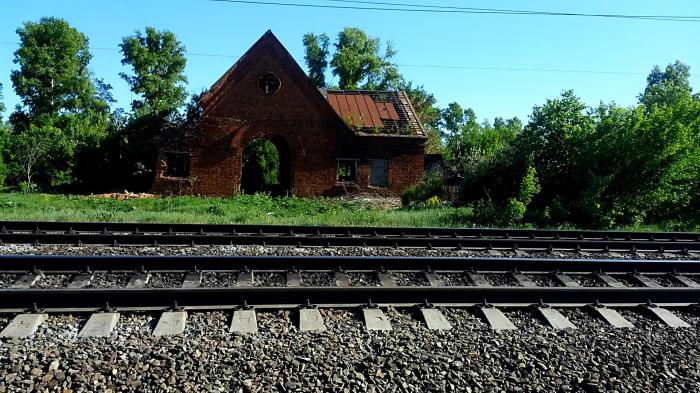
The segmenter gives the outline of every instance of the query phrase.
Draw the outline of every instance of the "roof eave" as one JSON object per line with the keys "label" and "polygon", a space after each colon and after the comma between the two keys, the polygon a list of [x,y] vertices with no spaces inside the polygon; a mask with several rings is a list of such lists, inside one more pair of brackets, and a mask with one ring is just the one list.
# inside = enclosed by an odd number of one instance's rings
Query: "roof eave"
{"label": "roof eave", "polygon": [[354,131],[356,135],[363,137],[380,137],[403,138],[427,139],[428,139],[428,137],[424,135],[410,135],[402,134],[380,133],[367,133],[359,131]]}

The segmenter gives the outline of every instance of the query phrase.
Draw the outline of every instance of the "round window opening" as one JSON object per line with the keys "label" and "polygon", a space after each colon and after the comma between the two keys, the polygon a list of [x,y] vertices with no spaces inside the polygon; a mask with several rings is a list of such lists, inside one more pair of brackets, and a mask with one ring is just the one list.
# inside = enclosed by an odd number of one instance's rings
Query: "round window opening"
{"label": "round window opening", "polygon": [[281,82],[278,76],[273,73],[266,73],[258,76],[258,86],[262,92],[266,95],[271,95],[277,92],[280,88]]}

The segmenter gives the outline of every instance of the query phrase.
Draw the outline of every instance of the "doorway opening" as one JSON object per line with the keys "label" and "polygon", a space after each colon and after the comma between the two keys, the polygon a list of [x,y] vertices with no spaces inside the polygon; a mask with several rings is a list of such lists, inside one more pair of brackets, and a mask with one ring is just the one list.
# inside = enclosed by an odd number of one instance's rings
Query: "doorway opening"
{"label": "doorway opening", "polygon": [[268,193],[274,196],[279,196],[288,194],[291,187],[291,166],[289,149],[283,140],[257,139],[252,139],[244,145],[242,160],[241,191],[246,194],[264,193]]}

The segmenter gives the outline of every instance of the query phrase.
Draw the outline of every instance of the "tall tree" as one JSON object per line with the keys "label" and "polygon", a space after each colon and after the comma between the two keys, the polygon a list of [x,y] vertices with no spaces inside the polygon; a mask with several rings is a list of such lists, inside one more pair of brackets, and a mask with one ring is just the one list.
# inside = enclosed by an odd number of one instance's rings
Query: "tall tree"
{"label": "tall tree", "polygon": [[[14,63],[19,65],[19,69],[11,71],[11,78],[16,94],[21,98],[22,106],[15,113],[15,118],[24,118],[30,122],[35,122],[41,117],[48,118],[67,113],[79,113],[85,110],[104,106],[104,102],[96,99],[94,85],[87,67],[91,59],[88,38],[62,19],[50,17],[46,17],[37,22],[27,22],[17,30],[20,40],[20,47],[15,53]],[[15,124],[21,129],[22,124]]]}
{"label": "tall tree", "polygon": [[51,151],[53,145],[56,141],[60,131],[53,129],[42,129],[32,126],[30,129],[16,136],[12,141],[12,152],[14,160],[18,165],[20,169],[22,177],[21,185],[25,192],[30,192],[34,191],[36,187],[33,181],[38,169],[40,169],[47,153]]}
{"label": "tall tree", "polygon": [[465,121],[465,115],[464,110],[460,104],[456,102],[450,102],[447,107],[441,110],[440,125],[444,135],[457,135],[460,133]]}
{"label": "tall tree", "polygon": [[[432,128],[428,133],[431,137],[430,151],[440,150],[441,140],[436,131],[440,117],[440,112],[436,105],[436,98],[421,85],[415,85],[410,81],[405,80],[392,60],[396,53],[389,41],[385,46],[383,54],[380,38],[371,37],[361,29],[348,27],[337,34],[334,46],[334,51],[331,56],[329,47],[330,39],[325,33],[318,35],[309,32],[302,38],[305,49],[305,60],[309,73],[309,77],[317,88],[327,88],[382,90],[402,90],[406,92],[424,127]],[[329,86],[325,78],[329,64],[328,57],[332,58],[330,64],[332,73],[339,78],[338,86]]]}
{"label": "tall tree", "polygon": [[391,61],[397,53],[389,41],[386,45],[382,54],[381,39],[367,35],[362,29],[347,27],[338,33],[335,48],[331,63],[333,74],[339,78],[339,89],[364,89],[377,90],[395,88],[401,79],[397,66]]}
{"label": "tall tree", "polygon": [[535,106],[529,122],[517,139],[518,150],[521,160],[531,159],[536,170],[541,177],[542,192],[540,197],[546,204],[554,200],[564,205],[563,215],[567,216],[580,196],[581,191],[585,186],[585,178],[589,175],[584,163],[587,157],[587,150],[594,127],[593,117],[589,115],[587,107],[573,91],[569,90],[563,92],[559,98],[548,100],[543,106]]}
{"label": "tall tree", "polygon": [[122,64],[132,66],[132,74],[120,73],[121,77],[130,85],[132,91],[142,98],[132,102],[132,108],[136,115],[155,114],[165,117],[172,115],[178,108],[182,106],[187,96],[184,85],[187,81],[184,72],[186,64],[185,48],[170,31],[159,31],[152,27],[147,27],[144,34],[137,30],[134,35],[123,37],[120,48],[123,55]]}
{"label": "tall tree", "polygon": [[138,31],[133,35],[124,37],[120,46],[123,55],[122,64],[131,66],[131,73],[120,73],[121,77],[130,85],[131,90],[140,97],[132,102],[132,115],[127,126],[119,136],[121,184],[129,189],[146,190],[152,183],[154,170],[157,157],[157,142],[159,137],[179,116],[178,110],[182,107],[187,97],[184,85],[187,81],[184,71],[186,65],[185,48],[171,31],[159,31],[152,27],[147,27],[144,33]]}
{"label": "tall tree", "polygon": [[8,143],[9,131],[9,127],[7,123],[3,120],[3,113],[5,109],[5,105],[2,101],[3,97],[2,92],[2,85],[0,82],[0,186],[1,188],[4,184],[7,172],[7,168],[5,164],[7,161],[7,157],[10,153],[7,148]]}
{"label": "tall tree", "polygon": [[1,82],[0,85],[0,124],[2,121],[2,117],[5,109],[5,105],[3,101],[2,101],[4,97],[3,98],[2,90],[3,86]]}
{"label": "tall tree", "polygon": [[487,120],[479,124],[474,111],[470,108],[465,109],[455,102],[449,104],[447,108],[443,110],[440,125],[446,140],[445,154],[447,163],[452,170],[464,178],[463,196],[471,201],[477,201],[482,199],[495,200],[502,203],[508,198],[516,196],[517,186],[515,182],[521,175],[512,171],[512,146],[523,125],[518,118],[505,120],[496,117],[492,126]]}
{"label": "tall tree", "polygon": [[40,177],[42,185],[69,183],[76,180],[71,173],[78,163],[73,159],[77,153],[94,148],[104,136],[109,116],[109,105],[98,95],[88,68],[90,58],[88,38],[61,18],[43,18],[38,22],[27,22],[17,30],[20,40],[20,47],[15,53],[14,62],[20,67],[11,73],[11,80],[21,103],[10,118],[15,133],[20,134],[32,129],[39,133],[52,131],[52,144],[34,167],[41,167],[43,171]]}
{"label": "tall tree", "polygon": [[318,88],[326,88],[325,73],[328,66],[329,46],[330,40],[327,34],[316,35],[312,33],[306,33],[303,38],[303,44],[305,48],[305,59],[309,72],[309,76],[313,84]]}
{"label": "tall tree", "polygon": [[647,78],[647,85],[644,92],[639,97],[640,103],[644,104],[648,109],[654,106],[670,105],[675,103],[682,98],[687,97],[691,94],[691,89],[689,80],[690,76],[690,70],[689,66],[679,61],[674,62],[676,63],[668,64],[663,72],[658,66],[654,66]]}

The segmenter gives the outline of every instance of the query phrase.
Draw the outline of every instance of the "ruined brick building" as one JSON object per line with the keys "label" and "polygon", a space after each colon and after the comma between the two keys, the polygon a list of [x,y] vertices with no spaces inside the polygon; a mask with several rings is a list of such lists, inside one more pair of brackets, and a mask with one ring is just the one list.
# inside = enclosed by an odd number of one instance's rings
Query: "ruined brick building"
{"label": "ruined brick building", "polygon": [[244,146],[253,139],[267,139],[275,145],[279,154],[279,179],[281,190],[301,196],[333,195],[359,191],[375,191],[390,194],[399,194],[408,186],[420,180],[423,175],[426,135],[405,93],[392,91],[326,90],[317,89],[301,68],[273,34],[268,31],[219,79],[201,99],[201,115],[196,122],[191,122],[165,136],[161,144],[153,192],[164,194],[192,194],[218,196],[234,195],[241,191],[242,160]]}

